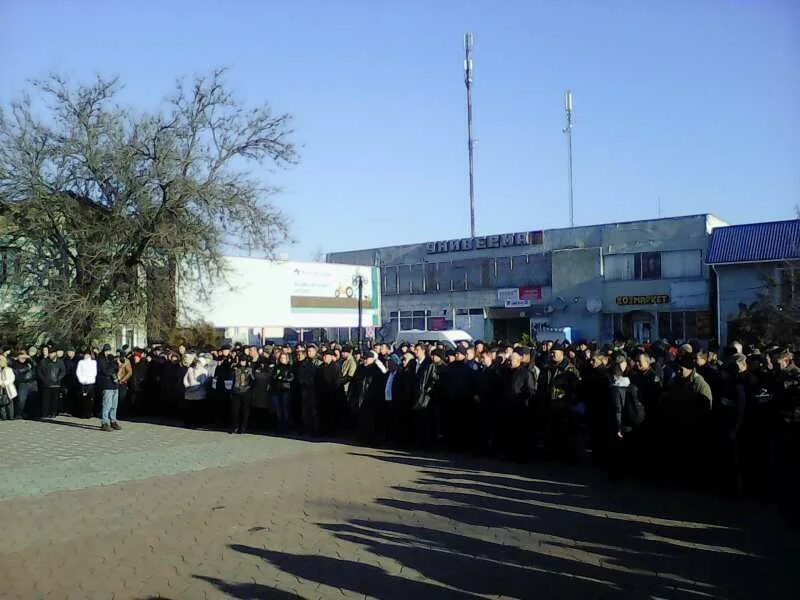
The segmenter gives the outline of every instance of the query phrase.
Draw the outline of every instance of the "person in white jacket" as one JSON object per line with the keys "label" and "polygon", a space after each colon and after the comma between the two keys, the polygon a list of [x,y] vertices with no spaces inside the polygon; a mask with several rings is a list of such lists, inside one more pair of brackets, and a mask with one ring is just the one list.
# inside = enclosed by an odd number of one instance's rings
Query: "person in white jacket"
{"label": "person in white jacket", "polygon": [[190,354],[185,354],[184,359],[189,365],[183,379],[184,391],[184,407],[183,412],[185,427],[193,428],[203,424],[209,379],[207,367],[207,360],[205,356],[200,356],[196,358]]}
{"label": "person in white jacket", "polygon": [[91,353],[87,351],[82,360],[78,361],[76,372],[77,379],[80,385],[77,410],[78,414],[81,418],[91,418],[94,412],[95,386],[97,375],[97,362],[93,358]]}
{"label": "person in white jacket", "polygon": [[15,375],[13,370],[8,365],[7,357],[3,354],[0,354],[0,420],[9,420],[13,419],[14,406],[13,401],[17,396],[17,391],[15,385]]}

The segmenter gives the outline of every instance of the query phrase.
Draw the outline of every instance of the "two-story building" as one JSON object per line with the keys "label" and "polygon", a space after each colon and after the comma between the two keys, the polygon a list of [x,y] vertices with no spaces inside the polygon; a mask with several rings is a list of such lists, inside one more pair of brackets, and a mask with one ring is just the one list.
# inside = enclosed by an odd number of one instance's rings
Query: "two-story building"
{"label": "two-story building", "polygon": [[707,262],[711,267],[716,281],[716,304],[715,311],[718,315],[716,336],[723,345],[730,342],[731,329],[740,313],[740,306],[763,300],[776,307],[796,310],[800,297],[800,219],[793,220],[734,225],[715,229],[708,241]]}
{"label": "two-story building", "polygon": [[710,231],[727,224],[711,214],[687,216],[547,230],[530,230],[503,234],[329,253],[328,262],[381,266],[383,326],[376,334],[380,339],[393,339],[399,329],[463,329],[482,339],[517,339],[523,334],[547,328],[572,327],[573,338],[609,340],[618,332],[639,340],[713,338],[709,272],[703,260]]}

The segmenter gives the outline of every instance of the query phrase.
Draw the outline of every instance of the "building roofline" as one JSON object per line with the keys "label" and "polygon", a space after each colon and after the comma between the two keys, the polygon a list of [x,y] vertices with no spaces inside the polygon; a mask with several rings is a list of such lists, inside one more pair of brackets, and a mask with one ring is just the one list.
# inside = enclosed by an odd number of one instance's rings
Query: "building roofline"
{"label": "building roofline", "polygon": [[[615,225],[628,225],[638,223],[661,221],[668,221],[702,217],[706,218],[713,217],[726,224],[725,227],[732,226],[727,224],[724,220],[712,213],[699,213],[693,214],[668,217],[662,217],[624,221],[591,224],[574,226],[558,227],[540,230],[532,229],[526,231],[542,231],[545,233],[555,231],[563,231],[572,229],[576,230],[594,227],[599,227]],[[387,248],[404,248],[423,245],[432,241],[430,240],[411,243],[380,246],[365,248],[327,252],[326,256],[339,254],[375,251]],[[503,235],[490,233],[485,235]],[[475,237],[486,237],[484,235]]]}
{"label": "building roofline", "polygon": [[748,223],[731,224],[723,226],[724,229],[758,226],[761,225],[778,225],[782,224],[795,222],[800,221],[800,218],[792,218],[794,219],[789,219],[774,221],[760,221]]}

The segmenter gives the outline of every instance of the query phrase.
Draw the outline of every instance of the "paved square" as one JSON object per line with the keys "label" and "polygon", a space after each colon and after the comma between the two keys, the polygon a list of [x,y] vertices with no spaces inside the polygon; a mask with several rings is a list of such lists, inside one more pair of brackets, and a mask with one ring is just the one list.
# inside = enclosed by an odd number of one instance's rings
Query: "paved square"
{"label": "paved square", "polygon": [[424,455],[259,435],[239,436],[146,423],[123,423],[123,432],[100,433],[95,423],[60,416],[57,422],[0,422],[0,598],[400,598],[792,598],[800,587],[798,542],[771,508],[702,494],[655,489],[651,486],[609,484],[600,472],[554,465],[521,466],[460,456]]}

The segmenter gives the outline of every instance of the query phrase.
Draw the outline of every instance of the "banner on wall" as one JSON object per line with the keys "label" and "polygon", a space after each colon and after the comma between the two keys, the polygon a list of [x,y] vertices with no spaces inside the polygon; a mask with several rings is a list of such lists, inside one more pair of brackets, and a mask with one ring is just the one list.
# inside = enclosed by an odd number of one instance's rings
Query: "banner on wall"
{"label": "banner on wall", "polygon": [[362,324],[366,327],[381,327],[379,272],[377,267],[323,263],[277,262],[265,259],[245,257],[226,257],[228,269],[225,280],[214,281],[206,295],[201,294],[191,281],[180,282],[178,288],[179,316],[185,322],[202,319],[218,327],[276,327],[295,328],[358,327],[358,283],[360,277],[362,284]]}

